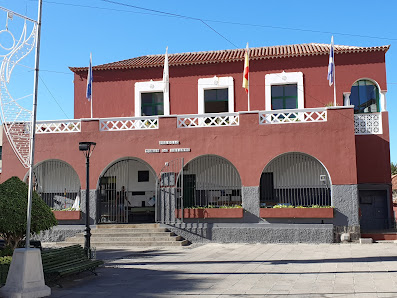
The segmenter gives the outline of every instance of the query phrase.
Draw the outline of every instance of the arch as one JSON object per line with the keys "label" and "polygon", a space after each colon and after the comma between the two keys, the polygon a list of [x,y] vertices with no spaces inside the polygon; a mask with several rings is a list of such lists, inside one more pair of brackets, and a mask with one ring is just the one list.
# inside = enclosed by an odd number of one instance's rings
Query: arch
{"label": "arch", "polygon": [[103,223],[118,223],[141,222],[154,222],[154,202],[156,179],[156,174],[152,167],[146,162],[141,159],[133,157],[124,157],[111,162],[100,174],[97,185],[98,195],[98,222]]}
{"label": "arch", "polygon": [[216,155],[207,154],[196,157],[189,161],[184,167],[183,189],[184,195],[184,207],[201,206],[213,206],[217,207],[227,205],[242,205],[241,189],[242,185],[240,175],[236,167],[230,161],[223,157]]}
{"label": "arch", "polygon": [[[70,208],[74,205],[76,197],[80,195],[81,186],[79,176],[72,166],[66,162],[58,159],[49,159],[36,164],[33,169],[34,178],[34,187],[36,191],[41,197],[51,208],[60,209]],[[28,180],[29,172],[27,172],[24,178],[25,183]]]}
{"label": "arch", "polygon": [[331,188],[332,182],[328,171],[324,165],[316,158],[308,154],[300,152],[286,152],[275,157],[267,164],[262,172],[260,183],[260,200],[261,206],[269,206],[280,204],[284,204],[296,206],[309,206],[314,205],[327,206],[331,206]]}
{"label": "arch", "polygon": [[350,91],[349,98],[350,104],[354,106],[354,113],[372,113],[381,111],[381,99],[382,95],[380,91],[381,90],[379,84],[375,80],[368,78],[360,78],[353,83]]}

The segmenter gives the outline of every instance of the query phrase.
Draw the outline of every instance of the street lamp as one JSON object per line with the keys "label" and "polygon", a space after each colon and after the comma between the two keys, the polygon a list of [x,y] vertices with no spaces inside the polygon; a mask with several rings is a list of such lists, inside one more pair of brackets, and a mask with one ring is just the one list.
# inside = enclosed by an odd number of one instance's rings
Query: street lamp
{"label": "street lamp", "polygon": [[89,216],[90,212],[89,211],[89,189],[90,191],[89,184],[89,159],[97,143],[93,142],[80,142],[79,145],[79,151],[83,152],[86,158],[86,218],[85,241],[84,248],[87,254],[87,258],[91,258],[91,254],[90,239],[91,235],[90,231]]}

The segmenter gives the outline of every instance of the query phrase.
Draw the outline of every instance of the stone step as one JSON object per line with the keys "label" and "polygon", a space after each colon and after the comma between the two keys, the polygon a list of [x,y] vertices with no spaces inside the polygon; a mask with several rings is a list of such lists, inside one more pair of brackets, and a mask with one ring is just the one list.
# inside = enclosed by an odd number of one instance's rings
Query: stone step
{"label": "stone step", "polygon": [[[171,236],[175,236],[175,234],[171,232],[151,232],[147,233],[139,232],[131,232],[127,231],[129,232],[111,233],[104,233],[106,232],[98,233],[90,233],[93,235],[90,237],[100,237],[117,238],[132,237],[130,238],[141,237],[154,237],[158,236],[160,237]],[[84,233],[82,234],[77,234],[76,237],[84,237]]]}
{"label": "stone step", "polygon": [[164,232],[170,232],[165,228],[150,228],[146,229],[142,228],[121,228],[117,229],[93,229],[91,230],[91,234],[102,233],[109,233],[113,234],[120,233],[127,233],[125,232],[134,233],[145,233]]}
{"label": "stone step", "polygon": [[[91,243],[91,246],[95,248],[116,247],[161,247],[165,246],[172,247],[184,246],[189,245],[189,241],[185,240],[181,241],[142,241],[120,242],[115,243],[109,242],[103,242]],[[60,242],[62,243],[57,243],[57,245],[61,246],[65,246],[76,244],[84,244],[81,242]]]}
{"label": "stone step", "polygon": [[[115,243],[121,242],[125,242],[148,241],[152,242],[165,241],[179,241],[183,240],[183,238],[179,236],[168,236],[160,237],[158,236],[154,237],[150,237],[142,236],[144,237],[123,238],[114,238],[110,239],[106,237],[91,237],[90,243],[100,242]],[[77,241],[83,243],[85,239],[84,237],[72,237],[65,240],[67,242],[73,242]]]}
{"label": "stone step", "polygon": [[96,227],[99,229],[116,229],[133,228],[154,229],[159,228],[159,224],[153,223],[149,223],[151,224],[98,224]]}

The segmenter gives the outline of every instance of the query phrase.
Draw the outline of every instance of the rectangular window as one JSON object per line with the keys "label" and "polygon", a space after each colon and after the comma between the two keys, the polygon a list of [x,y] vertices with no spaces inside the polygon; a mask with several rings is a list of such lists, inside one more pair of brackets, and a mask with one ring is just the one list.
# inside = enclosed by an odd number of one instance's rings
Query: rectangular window
{"label": "rectangular window", "polygon": [[272,110],[285,109],[296,109],[298,105],[297,94],[297,84],[290,84],[286,85],[272,85],[271,88],[271,98]]}
{"label": "rectangular window", "polygon": [[138,182],[148,182],[149,180],[149,171],[138,171]]}
{"label": "rectangular window", "polygon": [[0,162],[2,159],[2,146],[0,146]]}
{"label": "rectangular window", "polygon": [[225,89],[210,89],[204,90],[204,109],[205,113],[221,113],[228,112],[228,88],[223,88]]}
{"label": "rectangular window", "polygon": [[271,92],[272,96],[272,110],[291,109],[296,109],[298,106],[298,93],[297,86],[296,84],[293,84],[289,85],[273,85],[272,88]]}
{"label": "rectangular window", "polygon": [[141,93],[141,115],[144,116],[149,116],[164,115],[164,109],[163,92],[155,92],[151,93]]}

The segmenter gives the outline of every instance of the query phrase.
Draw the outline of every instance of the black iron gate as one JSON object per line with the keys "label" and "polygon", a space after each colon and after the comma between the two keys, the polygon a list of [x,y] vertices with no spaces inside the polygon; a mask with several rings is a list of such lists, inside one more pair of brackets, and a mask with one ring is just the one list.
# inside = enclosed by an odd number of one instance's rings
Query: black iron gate
{"label": "black iron gate", "polygon": [[167,162],[158,175],[156,183],[156,222],[168,224],[171,223],[175,223],[178,221],[183,221],[183,184],[184,186],[183,177],[184,158],[179,158],[168,162]]}

